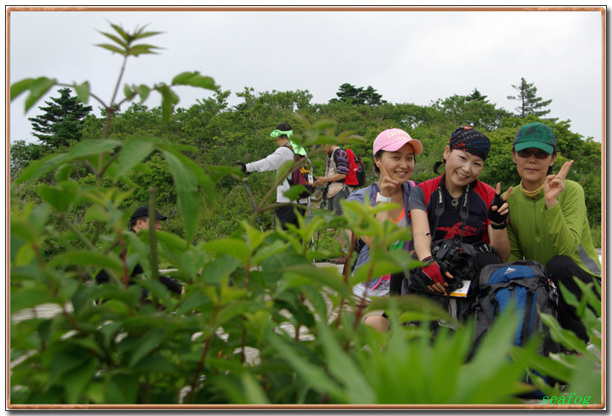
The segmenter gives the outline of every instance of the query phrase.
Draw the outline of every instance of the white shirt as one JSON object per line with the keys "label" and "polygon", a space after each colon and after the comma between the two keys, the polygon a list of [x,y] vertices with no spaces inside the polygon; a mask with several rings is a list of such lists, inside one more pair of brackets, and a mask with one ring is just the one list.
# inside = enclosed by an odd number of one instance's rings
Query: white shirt
{"label": "white shirt", "polygon": [[[281,167],[287,162],[294,162],[294,152],[286,146],[280,146],[276,151],[265,158],[251,163],[246,164],[246,172],[263,172],[276,170],[278,174]],[[277,188],[276,203],[290,203],[291,201],[283,194],[290,189],[290,185],[287,179],[285,178]],[[306,204],[308,200],[306,199],[300,199],[298,203]]]}

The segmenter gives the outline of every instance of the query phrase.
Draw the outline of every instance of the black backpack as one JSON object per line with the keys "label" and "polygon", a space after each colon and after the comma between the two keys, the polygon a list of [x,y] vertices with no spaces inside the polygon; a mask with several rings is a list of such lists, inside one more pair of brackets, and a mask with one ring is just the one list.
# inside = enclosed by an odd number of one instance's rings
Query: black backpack
{"label": "black backpack", "polygon": [[294,152],[294,161],[299,162],[305,159],[301,166],[291,172],[287,179],[291,187],[301,185],[306,188],[303,192],[299,194],[298,199],[302,199],[310,197],[315,191],[315,187],[312,172],[312,166],[310,161],[307,156],[300,155],[295,152],[290,144],[284,145]]}

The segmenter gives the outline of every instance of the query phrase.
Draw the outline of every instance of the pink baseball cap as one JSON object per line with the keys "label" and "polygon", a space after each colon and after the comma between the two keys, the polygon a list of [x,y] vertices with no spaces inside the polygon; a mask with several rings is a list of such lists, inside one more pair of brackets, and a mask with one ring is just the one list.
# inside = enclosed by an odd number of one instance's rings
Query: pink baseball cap
{"label": "pink baseball cap", "polygon": [[423,150],[423,147],[420,141],[411,138],[408,133],[400,129],[394,128],[392,129],[387,129],[379,134],[374,141],[373,148],[373,152],[374,156],[380,150],[392,152],[399,150],[403,146],[408,143],[413,147],[415,154],[421,154]]}

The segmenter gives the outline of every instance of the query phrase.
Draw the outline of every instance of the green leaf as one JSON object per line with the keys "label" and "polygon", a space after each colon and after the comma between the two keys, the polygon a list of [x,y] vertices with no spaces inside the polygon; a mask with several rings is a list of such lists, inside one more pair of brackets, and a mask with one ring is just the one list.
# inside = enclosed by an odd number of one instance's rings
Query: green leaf
{"label": "green leaf", "polygon": [[206,304],[210,304],[210,299],[203,293],[195,293],[191,294],[188,294],[183,297],[180,304],[177,309],[177,314],[183,314],[191,312],[196,310],[202,306]]}
{"label": "green leaf", "polygon": [[11,220],[11,238],[16,237],[20,238],[31,245],[35,244],[38,239],[38,234],[35,229],[31,224],[26,221]]}
{"label": "green leaf", "polygon": [[326,120],[321,120],[317,122],[313,125],[313,128],[320,131],[325,131],[330,129],[334,129],[337,125],[337,121],[329,119],[324,119]]}
{"label": "green leaf", "polygon": [[47,288],[39,287],[24,289],[18,289],[20,290],[13,289],[10,294],[10,305],[11,313],[15,313],[24,309],[30,308],[47,303],[55,303],[56,299],[52,295]]}
{"label": "green leaf", "polygon": [[132,36],[136,39],[142,39],[148,37],[154,36],[159,34],[163,34],[165,32],[160,31],[156,31],[144,32],[142,31],[147,27],[145,26],[136,31]]}
{"label": "green leaf", "polygon": [[154,144],[150,139],[142,137],[132,137],[124,143],[117,161],[118,165],[115,175],[119,177],[125,174],[149,156],[154,149]]}
{"label": "green leaf", "polygon": [[316,267],[311,264],[306,265],[297,265],[284,268],[283,270],[288,276],[295,275],[319,282],[332,289],[346,298],[352,297],[352,293],[343,282],[343,277],[339,275],[338,270],[334,267]]}
{"label": "green leaf", "polygon": [[126,52],[122,49],[110,44],[98,44],[94,45],[108,50],[109,50],[114,53],[117,53],[121,55],[126,56]]}
{"label": "green leaf", "polygon": [[169,232],[159,231],[157,234],[158,241],[167,251],[175,255],[184,254],[187,249],[189,245],[186,241],[177,235]]}
{"label": "green leaf", "polygon": [[171,360],[166,358],[157,352],[156,353],[150,354],[146,356],[141,359],[132,367],[134,371],[139,372],[147,373],[156,372],[160,372],[173,375],[179,373],[179,369]]}
{"label": "green leaf", "polygon": [[266,395],[259,382],[249,373],[243,373],[241,376],[247,404],[269,404],[269,401]]}
{"label": "green leaf", "polygon": [[105,398],[105,404],[135,404],[136,400],[139,383],[138,382],[138,376],[134,374],[127,374],[123,373],[112,375],[112,378],[107,379],[104,386]]}
{"label": "green leaf", "polygon": [[197,180],[193,170],[181,162],[180,158],[169,152],[165,151],[162,153],[167,162],[175,184],[176,186],[179,203],[186,233],[186,240],[191,241],[197,229],[199,220],[200,210],[199,211],[200,196],[197,186]]}
{"label": "green leaf", "polygon": [[559,342],[569,349],[583,354],[587,354],[586,345],[573,331],[563,329],[559,324],[556,318],[547,314],[541,314],[541,319],[544,324],[549,327],[551,337],[557,342]]}
{"label": "green leaf", "polygon": [[350,403],[347,395],[342,387],[330,378],[326,372],[321,368],[308,361],[294,346],[277,335],[270,334],[266,339],[266,343],[272,346],[276,351],[279,356],[286,360],[289,364],[301,377],[308,386],[324,394],[328,394],[340,402],[345,403]]}
{"label": "green leaf", "polygon": [[41,183],[38,188],[39,195],[43,201],[47,202],[51,206],[59,213],[65,213],[73,204],[77,199],[79,197],[80,187],[78,183],[70,181],[65,181],[60,183],[55,187],[46,185],[45,183]]}
{"label": "green leaf", "polygon": [[87,156],[108,152],[121,145],[121,142],[114,140],[107,139],[105,140],[84,140],[80,142],[72,148],[68,155],[68,159],[71,160]]}
{"label": "green leaf", "polygon": [[33,181],[38,179],[42,176],[55,169],[67,160],[68,154],[52,154],[31,163],[24,169],[15,181],[16,184],[20,184],[24,182],[32,180]]}
{"label": "green leaf", "polygon": [[[206,263],[202,271],[202,280],[207,283],[220,284],[223,280],[225,278],[231,275],[242,263],[239,259],[229,254],[224,254],[220,251],[216,252],[221,254],[216,260]],[[231,247],[231,242],[226,247]],[[217,249],[223,249],[222,247],[218,246]]]}
{"label": "green leaf", "polygon": [[[124,41],[119,41],[120,44],[124,44],[127,45],[133,37],[124,30],[121,26],[114,24],[111,23],[111,27],[120,35],[123,40]],[[114,35],[109,35],[112,36]]]}
{"label": "green leaf", "polygon": [[10,100],[13,100],[23,93],[24,91],[29,90],[31,86],[35,80],[34,78],[28,78],[17,82],[13,84],[10,88]]}
{"label": "green leaf", "polygon": [[530,363],[530,368],[536,370],[542,374],[550,376],[560,381],[568,382],[573,371],[573,369],[567,364],[544,356],[534,351],[530,351],[524,348],[512,348],[511,353],[512,357],[518,360],[521,360]]}
{"label": "green leaf", "polygon": [[289,188],[289,190],[285,191],[283,195],[293,201],[300,199],[300,194],[305,191],[306,191],[306,187],[302,185],[294,185]]}
{"label": "green leaf", "polygon": [[218,90],[218,86],[215,85],[214,79],[208,76],[203,76],[197,71],[193,72],[184,72],[174,77],[172,81],[172,85],[187,85],[213,90]]}
{"label": "green leaf", "polygon": [[70,180],[70,176],[74,168],[72,165],[65,164],[67,165],[60,166],[55,173],[55,178],[57,183]]}
{"label": "green leaf", "polygon": [[450,321],[451,319],[446,311],[437,302],[423,296],[411,295],[391,298],[387,297],[376,298],[372,298],[368,305],[367,310],[386,310],[395,309],[401,313],[402,323],[406,320],[413,321],[432,321],[443,320]]}
{"label": "green leaf", "polygon": [[88,81],[87,81],[82,84],[78,85],[74,84],[73,86],[77,95],[78,99],[83,103],[87,103],[89,99],[90,93],[90,85]]}
{"label": "green leaf", "polygon": [[238,300],[231,303],[221,308],[218,313],[215,322],[216,326],[222,326],[233,318],[237,316],[242,316],[253,309],[255,302],[247,301],[242,301]]}
{"label": "green leaf", "polygon": [[140,101],[141,103],[145,101],[148,97],[150,93],[151,89],[146,85],[142,84],[140,86],[134,87],[134,91],[138,93],[140,97]]}
{"label": "green leaf", "polygon": [[84,362],[90,358],[82,349],[75,348],[68,344],[54,344],[55,351],[50,351],[46,358],[50,360],[50,375],[47,384],[48,387],[52,385],[62,378],[63,375],[72,370],[81,366]]}
{"label": "green leaf", "polygon": [[160,49],[160,48],[152,45],[140,44],[139,45],[135,45],[129,48],[128,53],[128,55],[131,55],[137,57],[140,55],[145,54],[155,54],[157,53],[153,50],[156,49]]}
{"label": "green leaf", "polygon": [[143,358],[152,351],[160,344],[164,337],[164,331],[152,331],[143,335],[137,344],[131,355],[128,365],[132,367],[135,365]]}
{"label": "green leaf", "polygon": [[303,286],[302,290],[305,296],[308,300],[318,315],[319,319],[326,320],[329,313],[327,309],[327,304],[324,299],[319,290],[311,286]]}
{"label": "green leaf", "polygon": [[123,48],[127,48],[128,45],[127,44],[124,40],[112,34],[105,32],[99,32],[102,34],[107,37],[111,40],[113,41]]}
{"label": "green leaf", "polygon": [[164,84],[159,84],[155,88],[162,96],[162,101],[161,105],[162,109],[162,119],[164,123],[168,122],[171,114],[173,105],[176,105],[179,101],[178,97],[170,87]]}
{"label": "green leaf", "polygon": [[346,352],[342,348],[339,344],[333,333],[325,323],[319,321],[317,324],[319,338],[324,347],[326,357],[330,373],[343,384],[345,393],[348,397],[349,403],[362,404],[370,404],[376,402],[376,398],[374,393],[368,383],[361,370]]}
{"label": "green leaf", "polygon": [[27,111],[43,96],[57,83],[56,79],[50,79],[45,77],[41,77],[34,80],[30,86],[30,93],[26,99],[25,104],[25,111]]}
{"label": "green leaf", "polygon": [[229,255],[238,259],[243,264],[247,263],[249,255],[249,250],[245,242],[239,239],[225,238],[210,241],[204,244],[204,249],[213,253]]}
{"label": "green leaf", "polygon": [[123,265],[119,259],[114,256],[110,256],[99,252],[84,250],[72,250],[67,252],[59,254],[53,257],[49,263],[50,266],[54,267],[62,265],[67,266],[73,265],[105,267],[110,268],[120,273],[123,269]]}
{"label": "green leaf", "polygon": [[93,379],[98,369],[97,366],[97,360],[91,356],[85,363],[81,364],[76,368],[65,373],[62,377],[62,383],[66,390],[68,403],[73,404],[79,404],[81,396]]}

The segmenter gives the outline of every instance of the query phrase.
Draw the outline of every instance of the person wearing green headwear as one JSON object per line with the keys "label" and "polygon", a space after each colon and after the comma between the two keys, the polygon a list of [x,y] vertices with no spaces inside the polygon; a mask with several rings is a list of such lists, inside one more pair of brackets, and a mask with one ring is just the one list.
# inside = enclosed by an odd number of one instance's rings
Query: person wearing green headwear
{"label": "person wearing green headwear", "polygon": [[[248,173],[253,172],[263,172],[276,170],[278,172],[285,163],[294,161],[294,154],[306,155],[306,150],[289,139],[293,134],[292,127],[286,123],[280,123],[270,135],[270,137],[275,138],[279,147],[271,154],[265,158],[251,163],[236,162],[237,165],[241,166],[243,171]],[[289,180],[285,179],[277,186],[277,193],[276,200],[277,204],[282,204],[275,208],[275,215],[278,219],[282,228],[286,229],[287,224],[292,224],[298,227],[298,218],[296,212],[299,212],[302,216],[306,210],[308,198],[292,201],[284,195],[290,188]]]}
{"label": "person wearing green headwear", "polygon": [[[533,122],[525,125],[519,129],[514,138],[512,156],[521,180],[520,185],[514,188],[507,199],[510,209],[508,232],[511,248],[510,261],[530,259],[545,265],[552,280],[556,285],[562,284],[580,299],[583,294],[574,280],[574,276],[586,284],[602,278],[600,261],[594,246],[586,209],[584,191],[580,184],[566,178],[571,169],[574,160],[566,161],[556,174],[551,170],[557,156],[557,141],[552,128],[542,122]],[[558,319],[561,326],[572,331],[587,344],[589,339],[586,329],[573,307],[561,297],[559,301],[559,312]]]}

